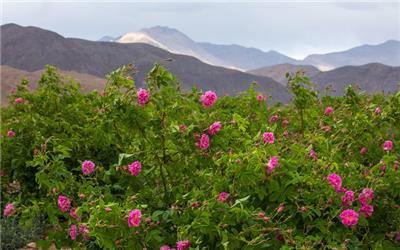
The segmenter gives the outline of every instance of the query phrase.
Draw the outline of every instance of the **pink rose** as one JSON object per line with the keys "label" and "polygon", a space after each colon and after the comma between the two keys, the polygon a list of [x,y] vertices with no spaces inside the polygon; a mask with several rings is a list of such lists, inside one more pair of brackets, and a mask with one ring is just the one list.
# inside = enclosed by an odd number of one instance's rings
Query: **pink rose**
{"label": "pink rose", "polygon": [[273,144],[275,140],[274,138],[274,134],[271,132],[266,132],[264,133],[263,134],[263,142],[264,144],[268,143],[269,144]]}
{"label": "pink rose", "polygon": [[210,126],[208,130],[208,133],[211,135],[213,135],[220,131],[221,127],[222,127],[221,122],[215,122],[211,125]]}
{"label": "pink rose", "polygon": [[90,174],[94,171],[95,165],[92,161],[88,160],[85,160],[82,164],[82,171],[84,175],[88,175]]}
{"label": "pink rose", "polygon": [[10,130],[7,132],[7,136],[10,137],[14,137],[15,134],[14,131]]}
{"label": "pink rose", "polygon": [[178,241],[177,244],[177,250],[182,250],[189,249],[190,246],[190,242],[187,240],[183,241]]}
{"label": "pink rose", "polygon": [[345,206],[351,206],[351,205],[354,200],[354,192],[350,190],[348,190],[348,192],[347,190],[342,198],[342,204]]}
{"label": "pink rose", "polygon": [[363,204],[360,208],[360,213],[363,213],[365,217],[366,218],[370,217],[372,214],[374,210],[373,206],[368,204]]}
{"label": "pink rose", "polygon": [[267,165],[267,171],[270,173],[277,167],[278,163],[278,157],[276,156],[272,156]]}
{"label": "pink rose", "polygon": [[389,140],[388,140],[384,142],[383,147],[384,151],[391,151],[393,147],[393,142]]}
{"label": "pink rose", "polygon": [[68,197],[60,195],[58,198],[58,205],[59,209],[63,212],[67,212],[70,208],[70,201]]}
{"label": "pink rose", "polygon": [[334,187],[336,191],[339,191],[341,189],[342,181],[341,177],[335,173],[333,173],[329,175],[328,178],[329,183]]}
{"label": "pink rose", "polygon": [[329,115],[333,113],[333,108],[329,106],[327,107],[326,108],[324,114],[327,115]]}
{"label": "pink rose", "polygon": [[211,91],[206,91],[202,96],[201,94],[200,101],[202,102],[203,106],[207,108],[213,106],[216,102],[218,98],[215,92]]}
{"label": "pink rose", "polygon": [[266,97],[262,95],[258,95],[257,98],[258,101],[261,102],[267,99],[266,98]]}
{"label": "pink rose", "polygon": [[71,240],[75,241],[77,236],[77,226],[74,224],[73,223],[70,227],[69,234],[70,234]]}
{"label": "pink rose", "polygon": [[359,197],[358,197],[361,204],[367,204],[368,201],[372,200],[374,196],[374,192],[373,189],[369,188],[364,188],[360,194],[359,193]]}
{"label": "pink rose", "polygon": [[344,210],[340,215],[341,221],[342,219],[342,224],[346,225],[344,226],[350,227],[355,225],[359,222],[358,221],[359,214],[355,211],[351,209],[346,209],[348,210]]}
{"label": "pink rose", "polygon": [[15,100],[15,104],[18,104],[24,102],[24,99],[20,97],[21,98],[16,98]]}
{"label": "pink rose", "polygon": [[133,163],[129,165],[129,170],[133,176],[137,176],[140,172],[142,167],[141,163],[138,161],[137,161],[133,162]]}
{"label": "pink rose", "polygon": [[77,216],[79,215],[76,214],[76,210],[78,209],[74,208],[71,208],[70,211],[70,215],[75,219],[78,221],[81,221],[81,218]]}
{"label": "pink rose", "polygon": [[137,92],[137,102],[140,106],[144,107],[144,106],[149,100],[149,92],[148,94],[147,90],[140,88]]}
{"label": "pink rose", "polygon": [[15,208],[13,204],[12,203],[8,203],[5,207],[3,213],[4,217],[8,217],[15,213]]}
{"label": "pink rose", "polygon": [[133,210],[129,213],[128,222],[128,226],[131,227],[138,227],[140,225],[141,219],[141,215],[142,215],[140,210],[136,209],[134,210]]}
{"label": "pink rose", "polygon": [[205,150],[209,147],[210,143],[209,142],[209,138],[207,134],[202,134],[202,135],[198,143],[196,143],[196,147],[197,146],[203,150]]}
{"label": "pink rose", "polygon": [[221,192],[218,197],[217,200],[221,202],[225,202],[229,196],[229,193],[225,192]]}

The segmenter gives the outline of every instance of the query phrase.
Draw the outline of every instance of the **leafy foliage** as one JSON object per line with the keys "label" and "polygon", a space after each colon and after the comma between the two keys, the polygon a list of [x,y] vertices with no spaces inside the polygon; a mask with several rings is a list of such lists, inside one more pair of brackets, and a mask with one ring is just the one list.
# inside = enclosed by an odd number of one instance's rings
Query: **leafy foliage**
{"label": "leafy foliage", "polygon": [[[22,82],[10,99],[23,98],[23,103],[11,103],[2,112],[2,208],[10,201],[15,205],[22,226],[29,227],[35,215],[44,213],[51,227],[44,239],[37,241],[44,249],[50,246],[95,249],[159,249],[162,245],[176,246],[177,241],[189,240],[192,249],[367,249],[387,249],[399,247],[400,203],[399,151],[400,109],[400,93],[386,97],[382,95],[368,96],[349,88],[343,97],[324,97],[319,99],[316,92],[308,87],[312,83],[300,73],[288,77],[294,95],[292,104],[271,106],[263,101],[258,101],[256,92],[252,89],[235,97],[228,96],[220,97],[214,106],[206,108],[201,105],[199,91],[184,93],[179,90],[179,83],[173,75],[157,64],[150,72],[147,79],[150,100],[142,107],[136,102],[135,69],[130,65],[110,73],[104,92],[80,93],[78,83],[64,81],[53,67],[49,66],[39,82],[39,88],[33,92],[28,91],[27,82]],[[361,215],[356,226],[348,228],[341,223],[339,215],[345,208],[341,202],[342,193],[336,193],[325,179],[333,171],[342,177],[344,187],[358,194],[366,187],[374,189],[373,214],[369,219]],[[217,121],[221,122],[223,129],[210,137],[210,147],[204,151],[196,146],[201,135],[207,133],[209,126]],[[77,218],[60,211],[56,202],[60,194],[69,198]],[[143,216],[139,227],[128,227],[128,212],[138,208]],[[79,233],[75,241],[68,235],[71,224],[88,226],[89,234]],[[95,171],[87,176],[82,173],[81,163],[87,159],[96,164]],[[274,144],[262,144],[262,133],[272,131],[276,138]],[[142,167],[137,177],[130,174],[128,165],[138,160]],[[271,156],[279,157],[279,164],[271,173],[266,168]],[[393,150],[384,152],[382,146],[385,140],[393,141]],[[326,106],[334,107],[333,115],[323,115]],[[354,201],[351,208],[358,211],[361,203]],[[228,192],[227,198],[222,200],[218,198],[221,192]],[[14,137],[6,136],[8,130],[14,131]],[[367,152],[359,153],[364,146]]]}

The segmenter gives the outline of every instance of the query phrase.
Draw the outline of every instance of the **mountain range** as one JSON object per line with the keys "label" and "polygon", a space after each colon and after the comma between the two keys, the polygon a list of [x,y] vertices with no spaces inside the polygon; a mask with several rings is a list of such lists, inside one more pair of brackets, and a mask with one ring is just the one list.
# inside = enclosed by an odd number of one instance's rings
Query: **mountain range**
{"label": "mountain range", "polygon": [[362,90],[368,93],[373,93],[382,92],[386,93],[398,91],[400,88],[400,67],[394,67],[385,65],[378,63],[372,63],[359,66],[344,66],[328,71],[319,71],[316,67],[308,65],[303,65],[281,64],[249,71],[249,73],[269,77],[285,85],[287,84],[286,73],[295,74],[298,70],[302,70],[306,76],[310,78],[315,85],[317,90],[324,92],[329,88],[329,95],[341,95],[349,84],[356,85]]}
{"label": "mountain range", "polygon": [[370,63],[380,63],[391,66],[400,66],[400,41],[390,40],[380,44],[374,45],[364,45],[356,47],[343,51],[325,54],[308,55],[304,60],[297,60],[273,50],[267,52],[254,48],[249,48],[238,45],[220,45],[194,41],[182,32],[172,28],[161,26],[155,26],[155,27],[143,29],[136,32],[129,32],[119,37],[115,38],[107,36],[102,38],[100,41],[104,41],[122,43],[146,43],[174,53],[192,56],[200,60],[209,64],[246,71],[268,66],[287,63],[287,64],[310,65],[314,66],[321,70],[328,70],[349,65],[362,65]]}
{"label": "mountain range", "polygon": [[159,62],[179,78],[184,90],[189,90],[195,85],[202,90],[215,90],[219,94],[232,94],[242,91],[247,90],[251,82],[256,81],[259,85],[259,90],[267,92],[277,101],[287,102],[290,96],[286,88],[279,83],[268,77],[254,75],[239,71],[210,65],[190,56],[174,54],[165,50],[146,44],[140,43],[128,44],[91,41],[73,38],[66,38],[54,32],[34,27],[25,27],[14,24],[6,24],[1,26],[1,64],[25,71],[32,72],[43,69],[46,64],[54,65],[62,70],[88,74],[102,78],[111,71],[123,65],[131,63],[135,64],[139,71],[136,77],[138,85],[143,86],[147,72],[153,67],[154,63]]}
{"label": "mountain range", "polygon": [[[273,95],[273,102],[280,101],[287,103],[290,99],[290,94],[286,85],[285,72],[293,73],[300,69],[315,82],[316,88],[322,91],[329,87],[332,95],[340,95],[348,84],[357,84],[360,89],[369,93],[380,92],[392,92],[399,89],[400,75],[400,68],[376,63],[370,63],[358,66],[342,66],[329,71],[322,71],[312,65],[303,65],[298,61],[288,63],[280,62],[287,60],[277,52],[264,52],[235,45],[216,45],[200,43],[205,49],[209,45],[208,50],[187,49],[193,54],[207,52],[212,47],[215,51],[207,55],[209,60],[216,58],[235,58],[239,61],[241,52],[245,51],[249,52],[248,57],[243,56],[243,64],[247,60],[251,61],[251,51],[258,55],[267,53],[273,59],[274,65],[265,66],[261,63],[255,69],[247,72],[210,65],[193,56],[171,53],[167,47],[174,44],[173,39],[168,43],[163,43],[167,48],[162,49],[157,43],[164,35],[141,36],[139,43],[138,35],[121,36],[115,40],[136,41],[131,43],[115,42],[109,42],[110,37],[102,39],[108,41],[91,41],[74,38],[66,38],[54,32],[35,27],[25,27],[14,24],[6,24],[1,26],[1,58],[2,72],[1,81],[2,95],[22,77],[26,77],[34,82],[47,63],[60,68],[63,75],[67,75],[81,82],[84,90],[100,89],[104,87],[105,75],[111,71],[123,65],[134,63],[139,71],[135,79],[138,86],[144,86],[147,72],[153,67],[154,63],[160,63],[173,73],[181,83],[184,90],[190,90],[194,85],[203,90],[215,90],[220,95],[226,94],[231,95],[248,89],[249,85],[254,81],[258,83],[258,90]],[[397,41],[390,41],[380,46],[365,46],[371,53],[363,58],[389,60],[390,56],[381,56],[387,54],[397,54]],[[182,42],[175,44],[176,53],[188,44],[192,44],[187,36],[181,36]],[[373,57],[371,52],[379,48],[390,48],[379,56]],[[172,37],[176,37],[173,32],[159,27]],[[357,47],[355,55],[360,58],[362,54]],[[352,54],[350,50],[343,53]],[[218,46],[223,46],[219,51]]]}

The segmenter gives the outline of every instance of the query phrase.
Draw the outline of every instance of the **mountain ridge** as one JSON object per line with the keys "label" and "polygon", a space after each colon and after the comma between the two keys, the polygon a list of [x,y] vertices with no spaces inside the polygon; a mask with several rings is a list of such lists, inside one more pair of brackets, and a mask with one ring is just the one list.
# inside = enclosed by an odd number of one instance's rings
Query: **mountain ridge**
{"label": "mountain ridge", "polygon": [[[286,88],[270,78],[257,76],[234,70],[208,65],[193,57],[182,55],[174,54],[147,44],[125,44],[105,42],[97,42],[74,38],[65,38],[54,32],[34,27],[26,27],[8,24],[1,26],[1,46],[2,64],[31,72],[42,69],[45,64],[50,64],[66,71],[75,71],[93,75],[101,78],[111,71],[123,65],[131,63],[135,64],[139,70],[136,78],[138,86],[143,86],[148,71],[153,67],[154,63],[160,62],[182,82],[183,89],[190,90],[194,85],[203,90],[213,89],[220,94],[232,94],[247,90],[251,82],[255,81],[259,83],[259,90],[268,92],[273,95],[276,101],[288,102],[290,96]],[[169,63],[164,60],[170,58]]]}
{"label": "mountain ridge", "polygon": [[[263,67],[286,63],[304,65],[312,65],[324,71],[347,65],[360,65],[377,62],[393,66],[400,66],[400,41],[392,39],[378,44],[365,44],[341,51],[332,52],[324,54],[313,54],[309,55],[302,60],[297,60],[274,50],[264,51],[257,48],[243,46],[235,44],[226,45],[222,44],[215,44],[208,42],[198,42],[194,41],[188,36],[179,30],[165,26],[156,26],[148,28],[142,29],[137,33],[145,34],[158,44],[162,44],[162,48],[171,52],[181,54],[193,56],[204,62],[214,65],[246,71],[257,69]],[[391,44],[391,49],[386,47]],[[123,40],[123,42],[127,42],[127,39]],[[153,45],[157,46],[154,42]]]}
{"label": "mountain ridge", "polygon": [[321,93],[325,92],[327,88],[330,89],[332,95],[339,95],[343,94],[345,88],[349,85],[356,85],[363,91],[370,93],[382,92],[386,93],[398,91],[399,90],[400,76],[400,67],[395,67],[377,63],[370,63],[365,65],[353,66],[344,66],[327,71],[319,71],[316,67],[308,65],[296,65],[284,64],[261,68],[256,70],[249,71],[249,73],[261,75],[270,77],[286,86],[287,82],[285,75],[287,72],[293,75],[298,70],[302,69],[307,77],[309,77],[316,87]]}

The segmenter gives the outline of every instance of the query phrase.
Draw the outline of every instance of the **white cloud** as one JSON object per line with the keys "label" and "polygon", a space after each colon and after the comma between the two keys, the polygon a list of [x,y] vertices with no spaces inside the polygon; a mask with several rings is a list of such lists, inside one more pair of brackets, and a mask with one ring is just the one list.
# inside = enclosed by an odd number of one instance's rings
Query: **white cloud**
{"label": "white cloud", "polygon": [[400,39],[400,11],[399,2],[352,1],[307,1],[296,0],[280,2],[270,1],[259,3],[253,1],[249,3],[241,2],[223,2],[191,3],[186,1],[180,3],[150,2],[131,2],[92,1],[78,2],[73,1],[29,2],[22,2],[8,1],[3,4],[3,10],[2,23],[14,22],[23,25],[32,25],[55,31],[67,37],[78,37],[95,40],[105,35],[118,36],[130,31],[137,31],[143,28],[158,25],[169,26],[180,30],[196,41],[205,41],[222,44],[230,44],[234,43],[246,46],[259,48],[267,51],[273,49],[297,58],[301,58],[312,53],[323,53],[342,50],[365,43],[374,44],[390,39]]}

